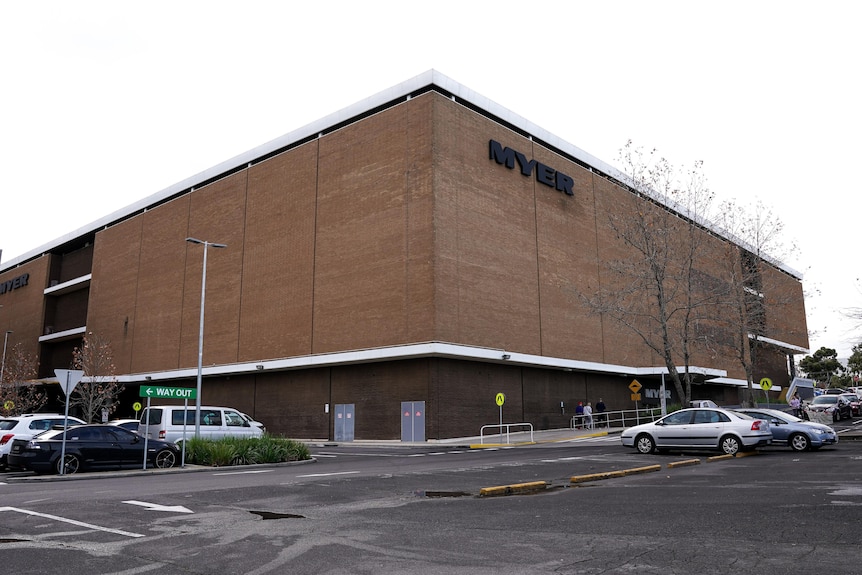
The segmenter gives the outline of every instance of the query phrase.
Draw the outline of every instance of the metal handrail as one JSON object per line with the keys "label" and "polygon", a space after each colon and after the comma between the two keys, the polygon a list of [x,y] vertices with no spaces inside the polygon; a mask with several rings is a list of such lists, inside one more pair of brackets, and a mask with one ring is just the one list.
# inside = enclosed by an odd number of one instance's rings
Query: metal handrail
{"label": "metal handrail", "polygon": [[645,422],[654,421],[662,416],[661,407],[651,407],[649,408],[643,408],[627,410],[608,411],[601,413],[593,413],[590,417],[583,415],[573,415],[570,421],[570,428],[574,429],[578,428],[593,429],[598,425],[604,427],[619,427],[623,428]]}
{"label": "metal handrail", "polygon": [[530,442],[534,442],[533,429],[533,425],[527,422],[525,423],[495,424],[482,426],[480,430],[480,444],[484,444],[484,433],[486,428],[499,428],[501,440],[502,441],[503,428],[506,428],[506,444],[510,443],[510,431],[511,427],[529,427],[530,437]]}

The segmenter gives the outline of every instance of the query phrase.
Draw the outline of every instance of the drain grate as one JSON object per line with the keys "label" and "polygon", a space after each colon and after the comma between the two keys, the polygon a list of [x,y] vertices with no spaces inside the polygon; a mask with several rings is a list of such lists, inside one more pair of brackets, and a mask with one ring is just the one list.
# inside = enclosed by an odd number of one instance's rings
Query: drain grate
{"label": "drain grate", "polygon": [[263,520],[286,519],[300,519],[305,518],[305,516],[296,514],[284,513],[271,512],[265,511],[250,511],[250,513],[260,516]]}
{"label": "drain grate", "polygon": [[5,543],[18,543],[27,542],[30,540],[11,538],[0,538],[0,544]]}

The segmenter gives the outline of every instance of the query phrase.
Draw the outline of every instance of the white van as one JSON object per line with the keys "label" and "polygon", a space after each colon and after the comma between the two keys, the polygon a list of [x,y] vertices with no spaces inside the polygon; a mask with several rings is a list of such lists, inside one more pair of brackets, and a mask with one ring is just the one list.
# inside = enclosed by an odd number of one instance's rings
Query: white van
{"label": "white van", "polygon": [[[144,409],[140,421],[138,433],[152,439],[158,439],[178,443],[195,436],[195,421],[196,407],[173,406],[153,406]],[[217,439],[225,437],[259,437],[263,435],[262,428],[249,423],[238,410],[229,407],[201,406],[200,419],[200,436],[206,439]]]}

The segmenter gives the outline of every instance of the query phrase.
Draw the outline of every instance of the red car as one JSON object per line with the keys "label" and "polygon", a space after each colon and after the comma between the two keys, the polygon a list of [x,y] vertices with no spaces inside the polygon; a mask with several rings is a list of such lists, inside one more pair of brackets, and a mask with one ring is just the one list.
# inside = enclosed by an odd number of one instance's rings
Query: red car
{"label": "red car", "polygon": [[860,411],[862,411],[862,403],[859,398],[855,393],[845,393],[838,396],[844,398],[850,403],[851,416],[860,416]]}

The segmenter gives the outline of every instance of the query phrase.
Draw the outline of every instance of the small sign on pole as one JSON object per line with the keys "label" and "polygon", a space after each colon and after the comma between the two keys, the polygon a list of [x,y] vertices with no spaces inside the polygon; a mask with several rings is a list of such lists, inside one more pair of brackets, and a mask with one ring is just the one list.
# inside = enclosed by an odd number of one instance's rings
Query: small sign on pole
{"label": "small sign on pole", "polygon": [[65,475],[65,470],[66,430],[68,427],[69,396],[76,386],[82,380],[84,373],[80,370],[75,370],[55,369],[55,374],[62,389],[65,395],[64,431],[61,448],[61,457],[59,461],[58,471],[60,475]]}
{"label": "small sign on pole", "polygon": [[503,443],[503,424],[502,407],[505,401],[505,395],[501,392],[496,394],[495,401],[499,408],[500,432],[500,442]]}

